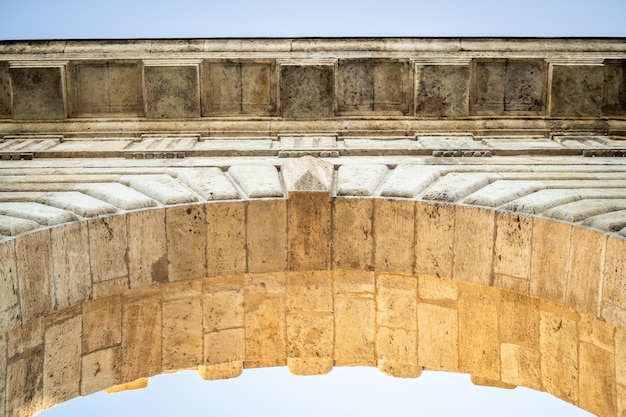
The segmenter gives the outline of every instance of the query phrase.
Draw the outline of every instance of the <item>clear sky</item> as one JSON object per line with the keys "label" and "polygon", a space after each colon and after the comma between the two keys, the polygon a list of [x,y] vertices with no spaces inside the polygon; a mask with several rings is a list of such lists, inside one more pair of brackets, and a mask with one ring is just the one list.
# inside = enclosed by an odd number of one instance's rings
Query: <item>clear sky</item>
{"label": "clear sky", "polygon": [[[0,40],[25,39],[150,38],[225,37],[466,36],[587,37],[626,37],[626,0],[572,0],[562,1],[540,0],[509,1],[503,0],[363,0],[357,1],[321,0],[310,2],[278,0],[260,1],[230,0],[211,1],[189,0],[107,0],[103,1],[33,0],[0,0]],[[541,417],[590,415],[548,395],[521,388],[507,390],[472,386],[467,375],[426,372],[419,378],[411,380],[390,378],[373,369],[357,368],[335,368],[328,376],[308,377],[292,377],[285,368],[247,370],[235,380],[204,382],[193,371],[153,378],[148,389],[111,395],[100,393],[70,401],[40,415],[47,417],[76,416],[140,416],[171,417],[270,415],[274,417],[291,416],[474,416]]]}

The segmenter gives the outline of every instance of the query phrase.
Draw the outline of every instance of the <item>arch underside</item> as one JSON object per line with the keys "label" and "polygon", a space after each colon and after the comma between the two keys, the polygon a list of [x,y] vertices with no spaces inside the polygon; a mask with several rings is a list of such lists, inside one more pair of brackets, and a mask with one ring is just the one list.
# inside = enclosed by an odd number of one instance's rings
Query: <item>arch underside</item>
{"label": "arch underside", "polygon": [[1,43],[0,53],[0,416],[26,416],[71,398],[109,388],[116,390],[140,387],[150,375],[195,368],[206,379],[235,377],[246,367],[288,366],[296,374],[320,374],[336,366],[367,365],[398,377],[416,377],[425,369],[470,373],[475,383],[511,388],[520,385],[547,392],[603,417],[626,414],[626,145],[626,51],[623,40],[400,39],[322,40],[302,39]]}

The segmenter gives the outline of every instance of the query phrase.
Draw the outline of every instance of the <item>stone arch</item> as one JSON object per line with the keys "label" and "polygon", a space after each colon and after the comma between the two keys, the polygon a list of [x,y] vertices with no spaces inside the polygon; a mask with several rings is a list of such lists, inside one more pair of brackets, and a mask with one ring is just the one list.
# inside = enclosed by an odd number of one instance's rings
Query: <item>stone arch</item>
{"label": "stone arch", "polygon": [[[236,377],[243,368],[287,365],[294,374],[326,373],[334,366],[367,365],[399,377],[417,377],[423,368],[470,373],[475,383],[507,387],[521,385],[546,392],[599,415],[620,415],[623,406],[623,381],[626,333],[615,308],[623,296],[625,241],[620,237],[548,219],[463,205],[444,205],[406,199],[332,197],[309,182],[304,191],[292,190],[287,199],[202,203],[136,211],[67,224],[26,234],[1,243],[4,284],[13,288],[4,296],[18,299],[15,323],[0,339],[0,347],[7,416],[28,415],[71,398],[107,388],[124,389],[142,384],[142,378],[181,369],[197,368],[205,379]],[[108,279],[120,265],[126,265],[128,275]]]}

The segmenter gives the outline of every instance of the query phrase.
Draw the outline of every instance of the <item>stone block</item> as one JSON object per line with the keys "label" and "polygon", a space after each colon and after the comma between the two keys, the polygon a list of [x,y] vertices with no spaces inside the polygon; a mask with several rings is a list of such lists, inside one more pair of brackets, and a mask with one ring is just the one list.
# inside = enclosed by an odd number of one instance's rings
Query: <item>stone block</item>
{"label": "stone block", "polygon": [[418,63],[415,67],[415,85],[416,93],[415,112],[416,116],[435,117],[463,117],[468,115],[469,109],[469,65],[435,65]]}
{"label": "stone block", "polygon": [[604,101],[603,114],[623,114],[626,110],[626,60],[604,60]]}
{"label": "stone block", "polygon": [[160,202],[165,205],[172,205],[188,203],[194,203],[198,201],[197,196],[182,184],[167,174],[144,174],[140,175],[127,175],[120,177],[120,181],[138,191]]}
{"label": "stone block", "polygon": [[27,356],[32,351],[43,350],[44,334],[44,322],[43,318],[38,318],[28,322],[23,325],[10,330],[7,333],[7,355],[8,359],[12,359],[18,356]]}
{"label": "stone block", "polygon": [[83,396],[110,388],[121,383],[120,372],[122,366],[121,359],[121,349],[118,347],[114,347],[97,351],[83,355],[81,369],[81,380],[80,395]]}
{"label": "stone block", "polygon": [[149,383],[149,378],[138,378],[138,379],[128,382],[116,385],[104,390],[105,393],[109,394],[141,389],[148,387]]}
{"label": "stone block", "polygon": [[122,315],[122,305],[120,296],[109,296],[84,303],[82,307],[82,325],[83,331],[82,352],[87,353],[117,345],[121,343],[122,333],[121,325]]}
{"label": "stone block", "polygon": [[578,406],[599,416],[608,416],[615,415],[617,407],[616,389],[615,380],[615,363],[613,354],[592,344],[581,342],[579,348],[579,399]]}
{"label": "stone block", "polygon": [[[237,200],[241,198],[239,192],[231,181],[219,167],[198,167],[177,172],[177,180],[182,182],[188,187],[207,201],[226,200]],[[190,146],[195,147],[199,143],[195,138],[195,143]],[[211,145],[211,141],[204,142],[209,148]],[[246,141],[242,141],[252,146],[253,143]],[[194,138],[189,139],[194,141]]]}
{"label": "stone block", "polygon": [[244,325],[244,280],[243,276],[234,276],[230,277],[211,278],[204,281],[203,296],[203,314],[204,318],[203,327],[205,331],[212,332],[233,328],[242,328]]}
{"label": "stone block", "polygon": [[203,351],[202,335],[203,331],[203,315],[202,300],[198,298],[186,298],[167,301],[163,300],[162,313],[163,326],[162,333],[162,362],[163,370],[174,370],[195,368],[202,363]]}
{"label": "stone block", "polygon": [[415,247],[415,202],[407,200],[394,200],[374,199],[374,207],[373,226],[375,242],[375,267],[377,271],[412,274],[414,269]]}
{"label": "stone block", "polygon": [[524,346],[534,349],[538,349],[539,343],[539,323],[540,319],[539,310],[539,300],[519,294],[503,291],[500,296],[499,317],[499,333],[501,342]]}
{"label": "stone block", "polygon": [[626,255],[626,240],[615,237],[608,237],[606,249],[604,266],[603,271],[603,290],[602,299],[626,309]]}
{"label": "stone block", "polygon": [[286,334],[285,311],[285,298],[284,294],[256,292],[254,293],[246,293],[244,300],[245,312],[245,356],[246,366],[253,367],[279,366],[286,365],[287,349],[285,338]]}
{"label": "stone block", "polygon": [[263,59],[248,60],[205,60],[202,67],[202,115],[206,116],[238,113],[242,114],[273,115],[276,111],[276,77],[275,60]]}
{"label": "stone block", "polygon": [[494,59],[486,60],[478,59],[473,62],[474,75],[472,88],[471,107],[472,111],[480,113],[488,112],[496,114],[506,112],[518,112],[535,114],[543,112],[545,108],[545,93],[546,65],[544,61],[539,59]]}
{"label": "stone block", "polygon": [[251,201],[248,206],[246,223],[247,253],[248,272],[254,273],[275,271],[277,272],[286,270],[287,254],[287,206],[285,200],[266,200],[264,201]]}
{"label": "stone block", "polygon": [[309,313],[299,312],[287,314],[287,358],[317,359],[332,360],[333,356],[334,334],[334,319],[332,313]]}
{"label": "stone block", "polygon": [[422,371],[422,367],[417,364],[417,331],[402,329],[393,329],[381,326],[377,328],[376,341],[376,349],[378,357],[378,369],[385,373],[396,377],[409,378],[415,378],[421,375]]}
{"label": "stone block", "polygon": [[346,199],[338,198],[333,200],[332,238],[333,245],[332,249],[333,269],[341,269],[367,271],[373,270],[373,233],[372,229],[373,199]]}
{"label": "stone block", "polygon": [[458,280],[484,285],[492,284],[492,267],[494,242],[495,213],[492,209],[477,208],[466,206],[455,206],[455,232],[453,277]]}
{"label": "stone block", "polygon": [[80,395],[81,369],[81,340],[82,324],[80,314],[61,322],[52,324],[45,329],[43,377],[43,404],[44,408],[63,402]]}
{"label": "stone block", "polygon": [[221,380],[226,379],[235,378],[241,375],[243,371],[243,361],[234,361],[231,362],[213,365],[203,365],[198,367],[198,373],[201,378],[205,380]]}
{"label": "stone block", "polygon": [[546,219],[534,218],[533,234],[531,254],[530,291],[531,296],[558,303],[564,303],[565,290],[568,270],[572,226],[567,224]]}
{"label": "stone block", "polygon": [[127,252],[127,239],[126,218],[123,214],[116,216],[102,217],[95,219],[88,220],[89,234],[89,256],[93,278],[93,282],[98,282],[128,276],[128,270],[126,254]]}
{"label": "stone block", "polygon": [[0,333],[1,333],[21,323],[21,316],[19,312],[18,283],[16,258],[15,253],[15,241],[0,242],[0,257],[3,261],[0,265]]}
{"label": "stone block", "polygon": [[330,270],[331,217],[330,192],[291,192],[287,204],[288,226],[288,269],[293,271],[304,270]]}
{"label": "stone block", "polygon": [[162,321],[161,292],[152,290],[122,300],[122,378],[123,382],[154,375],[161,373],[162,349]]}
{"label": "stone block", "polygon": [[418,357],[418,361],[419,365],[429,369],[441,370],[453,372],[459,372],[459,367],[458,314],[456,309],[421,302],[418,306],[418,313],[417,320],[419,324]]}
{"label": "stone block", "polygon": [[169,282],[167,252],[167,243],[165,213],[164,209],[149,210],[126,213],[127,227],[128,261],[130,284],[130,288],[138,288],[147,287],[155,283],[164,283]]}
{"label": "stone block", "polygon": [[307,376],[308,375],[321,375],[329,373],[332,369],[335,361],[331,358],[287,358],[287,365],[290,372],[295,375]]}
{"label": "stone block", "polygon": [[7,401],[6,390],[7,364],[7,344],[6,335],[2,334],[0,337],[0,416],[5,417],[6,401]]}
{"label": "stone block", "polygon": [[206,246],[207,240],[206,217],[203,205],[191,205],[166,208],[166,221],[168,268],[169,281],[187,280],[206,277],[206,257],[207,251]]}
{"label": "stone block", "polygon": [[122,294],[127,291],[130,287],[130,283],[128,277],[123,277],[114,279],[92,284],[92,298],[95,299],[114,295],[118,295]]}
{"label": "stone block", "polygon": [[546,391],[563,400],[574,404],[578,403],[578,382],[579,378],[578,371],[579,362],[578,353],[578,341],[577,322],[571,317],[562,315],[559,311],[550,311],[543,309],[540,313],[540,344],[542,385]]}
{"label": "stone block", "polygon": [[65,87],[64,83],[65,75],[64,67],[58,66],[42,67],[9,67],[9,73],[11,78],[12,92],[12,115],[14,119],[31,120],[57,120],[66,118]]}
{"label": "stone block", "polygon": [[601,278],[602,258],[605,248],[607,236],[589,229],[573,227],[572,234],[568,276],[565,300],[565,305],[578,311],[587,313],[593,316],[599,312],[599,306]]}
{"label": "stone block", "polygon": [[13,417],[29,417],[37,413],[42,410],[43,390],[43,348],[25,357],[8,364],[7,370],[6,393],[6,415]]}
{"label": "stone block", "polygon": [[602,65],[563,65],[551,64],[551,78],[549,112],[552,117],[596,117],[601,115],[603,96],[604,71]]}
{"label": "stone block", "polygon": [[52,266],[54,299],[53,306],[54,310],[62,309],[87,300],[91,297],[91,276],[89,252],[89,233],[87,224],[83,222],[77,222],[51,229]]}
{"label": "stone block", "polygon": [[415,266],[416,274],[428,274],[443,278],[452,278],[454,250],[454,234],[455,212],[454,206],[449,205],[429,204],[416,201],[415,230],[416,241],[415,248]]}
{"label": "stone block", "polygon": [[334,115],[334,69],[333,65],[320,64],[322,65],[280,65],[280,97],[282,109],[282,116],[286,118],[309,118],[330,117]]}
{"label": "stone block", "polygon": [[379,274],[376,277],[376,289],[377,325],[410,330],[417,330],[417,278],[410,276]]}
{"label": "stone block", "polygon": [[533,220],[532,218],[512,213],[496,213],[496,235],[493,260],[493,271],[496,278],[500,275],[505,275],[518,278],[527,279],[530,277],[530,267],[531,247],[533,228]]}
{"label": "stone block", "polygon": [[207,250],[208,276],[228,275],[232,274],[245,273],[247,269],[246,248],[246,206],[242,203],[221,203],[206,204]]}
{"label": "stone block", "polygon": [[377,112],[399,114],[407,114],[409,110],[409,102],[411,95],[410,67],[408,62],[403,60],[377,59],[340,59],[337,63],[337,101],[338,111],[347,114],[359,112]]}
{"label": "stone block", "polygon": [[343,294],[335,296],[335,347],[334,356],[336,366],[372,366],[376,364],[375,347],[375,331],[376,321],[375,301],[373,295],[365,293],[360,296]]}
{"label": "stone block", "polygon": [[380,164],[346,164],[339,167],[337,174],[337,196],[370,196],[374,194],[380,183],[387,175],[388,169],[386,165]]}
{"label": "stone block", "polygon": [[615,341],[616,327],[612,325],[588,315],[581,315],[578,325],[579,337],[580,340],[594,345],[613,354],[615,351]]}
{"label": "stone block", "polygon": [[492,294],[486,293],[460,292],[458,302],[459,324],[459,371],[465,373],[470,373],[475,376],[496,380],[500,380],[500,342],[496,336],[498,332],[498,301]]}
{"label": "stone block", "polygon": [[[228,329],[215,332],[211,332],[204,335],[204,364],[208,367],[213,367],[217,365],[226,365],[231,374],[238,370],[240,375],[242,368],[242,364],[245,358],[245,343],[244,328],[237,329]],[[207,373],[209,377],[204,379],[216,379],[209,375],[217,373],[209,368]],[[228,378],[238,375],[227,375],[224,376]]]}
{"label": "stone block", "polygon": [[428,275],[418,275],[418,292],[420,300],[436,301],[439,303],[446,303],[450,304],[458,299],[458,289],[457,282],[451,279],[443,279]]}
{"label": "stone block", "polygon": [[51,292],[51,253],[50,230],[44,230],[39,232],[26,235],[16,240],[16,249],[17,267],[21,309],[23,322],[27,322],[50,311],[52,307]]}
{"label": "stone block", "polygon": [[9,71],[9,64],[6,60],[0,63],[0,118],[11,118],[11,89]]}
{"label": "stone block", "polygon": [[75,117],[113,115],[122,115],[135,116],[144,115],[142,64],[135,60],[122,61],[104,60],[102,61],[83,61],[72,63],[68,67],[70,115]]}
{"label": "stone block", "polygon": [[368,293],[368,299],[375,291],[375,275],[373,272],[361,271],[334,271],[334,289],[336,295],[342,294],[351,295],[356,295],[364,293]]}
{"label": "stone block", "polygon": [[248,197],[255,198],[283,197],[283,192],[281,182],[277,168],[272,165],[259,164],[257,165],[233,165],[227,171],[243,190]]}
{"label": "stone block", "polygon": [[501,379],[503,382],[517,386],[524,386],[536,390],[541,390],[540,359],[540,352],[536,349],[509,343],[502,343],[500,348],[501,364]]}
{"label": "stone block", "polygon": [[288,273],[286,277],[287,303],[287,307],[290,312],[300,311],[315,312],[333,312],[333,306],[332,290],[333,284],[330,272],[318,271],[308,271],[306,272],[296,272]]}
{"label": "stone block", "polygon": [[614,342],[615,352],[615,361],[616,383],[623,385],[626,389],[626,331],[622,329],[616,329]]}
{"label": "stone block", "polygon": [[193,65],[144,65],[144,81],[146,108],[146,118],[165,118],[176,119],[200,117],[199,66]]}

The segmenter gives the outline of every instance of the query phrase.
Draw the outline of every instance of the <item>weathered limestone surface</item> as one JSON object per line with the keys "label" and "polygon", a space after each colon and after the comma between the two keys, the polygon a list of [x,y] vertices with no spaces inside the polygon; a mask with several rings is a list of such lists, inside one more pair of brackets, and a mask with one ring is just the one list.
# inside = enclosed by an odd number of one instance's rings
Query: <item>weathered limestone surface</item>
{"label": "weathered limestone surface", "polygon": [[626,199],[625,46],[623,40],[373,39],[250,40],[3,42],[0,51],[0,416],[27,416],[67,399],[104,389],[115,391],[144,387],[151,375],[195,367],[204,379],[236,378],[245,367],[286,366],[296,375],[322,374],[337,366],[372,366],[397,377],[418,377],[423,369],[471,373],[474,383],[509,388],[520,385],[547,392],[604,417],[622,415],[626,409],[626,318],[625,279]]}

